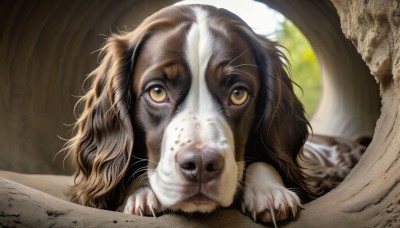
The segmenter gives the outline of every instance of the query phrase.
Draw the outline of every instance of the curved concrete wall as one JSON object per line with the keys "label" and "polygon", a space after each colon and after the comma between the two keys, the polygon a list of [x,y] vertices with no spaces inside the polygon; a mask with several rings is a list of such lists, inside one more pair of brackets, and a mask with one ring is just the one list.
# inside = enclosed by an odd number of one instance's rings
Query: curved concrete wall
{"label": "curved concrete wall", "polygon": [[[57,137],[68,138],[71,127],[63,125],[74,123],[73,108],[78,98],[73,96],[83,95],[82,84],[85,77],[97,64],[98,52],[92,53],[99,48],[108,34],[119,30],[132,30],[144,17],[162,7],[175,2],[150,0],[142,1],[86,1],[82,0],[68,1],[1,1],[0,6],[0,155],[0,169],[32,173],[69,173],[69,168],[62,165],[64,154],[54,157],[65,142]],[[315,50],[319,61],[323,79],[323,94],[320,107],[312,120],[314,132],[335,135],[354,137],[361,135],[372,135],[379,115],[380,101],[378,86],[362,59],[352,44],[342,34],[339,19],[331,3],[325,0],[296,1],[266,0],[261,1],[281,12],[295,23],[309,39]]]}

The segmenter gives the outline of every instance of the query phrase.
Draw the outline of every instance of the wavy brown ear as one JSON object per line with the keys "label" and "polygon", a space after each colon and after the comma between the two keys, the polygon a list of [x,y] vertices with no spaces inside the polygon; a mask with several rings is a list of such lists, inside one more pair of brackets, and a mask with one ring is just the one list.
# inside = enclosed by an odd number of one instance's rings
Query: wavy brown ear
{"label": "wavy brown ear", "polygon": [[296,161],[296,156],[300,151],[308,136],[308,131],[309,123],[305,115],[303,106],[294,93],[291,79],[288,75],[287,68],[285,64],[286,58],[278,48],[279,44],[269,40],[262,36],[253,35],[253,51],[256,55],[258,63],[261,87],[261,91],[258,102],[258,108],[257,113],[259,113],[258,120],[255,127],[255,135],[250,139],[256,139],[253,143],[257,148],[251,149],[259,151],[261,147],[265,153],[258,153],[250,156],[274,165],[277,168],[287,185],[300,187],[308,193],[311,193],[305,183],[299,167]]}
{"label": "wavy brown ear", "polygon": [[70,189],[71,200],[82,205],[105,209],[114,209],[121,199],[123,179],[128,168],[133,150],[134,140],[133,129],[129,113],[134,105],[131,99],[131,59],[133,54],[125,37],[113,35],[107,42],[102,51],[105,55],[100,64],[89,76],[92,81],[92,87],[80,101],[85,105],[82,113],[75,126],[76,134],[68,143],[69,154],[76,168],[75,175],[75,185]]}
{"label": "wavy brown ear", "polygon": [[262,137],[262,144],[267,151],[269,156],[280,169],[284,173],[283,177],[307,190],[307,186],[304,186],[303,179],[298,165],[295,158],[302,148],[308,136],[308,129],[309,123],[305,115],[303,106],[294,93],[293,89],[292,82],[288,75],[285,63],[286,58],[278,49],[278,44],[264,39],[263,41],[265,53],[263,71],[264,75],[262,83],[263,88],[261,97],[265,97],[267,99],[261,99],[259,106],[264,110],[259,130]]}

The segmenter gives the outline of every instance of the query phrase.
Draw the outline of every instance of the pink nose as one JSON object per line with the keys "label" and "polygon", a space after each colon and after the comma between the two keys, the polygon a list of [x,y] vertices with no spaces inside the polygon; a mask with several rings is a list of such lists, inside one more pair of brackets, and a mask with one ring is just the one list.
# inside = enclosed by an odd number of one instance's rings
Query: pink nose
{"label": "pink nose", "polygon": [[177,160],[180,170],[184,177],[193,182],[205,183],[219,176],[222,170],[224,165],[224,161],[222,156],[214,151],[210,151],[204,152],[196,150],[183,151],[179,156]]}

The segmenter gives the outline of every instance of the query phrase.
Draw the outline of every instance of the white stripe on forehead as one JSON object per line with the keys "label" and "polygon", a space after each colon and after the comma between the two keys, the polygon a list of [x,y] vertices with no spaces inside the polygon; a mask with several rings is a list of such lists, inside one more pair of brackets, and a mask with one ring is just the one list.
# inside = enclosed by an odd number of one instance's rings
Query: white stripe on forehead
{"label": "white stripe on forehead", "polygon": [[183,106],[197,113],[205,111],[210,111],[215,109],[214,102],[206,83],[206,75],[205,75],[208,63],[214,49],[214,40],[209,30],[208,23],[208,13],[199,7],[195,8],[194,9],[196,16],[196,22],[193,23],[187,35],[187,40],[185,49],[185,53],[192,76],[191,88]]}

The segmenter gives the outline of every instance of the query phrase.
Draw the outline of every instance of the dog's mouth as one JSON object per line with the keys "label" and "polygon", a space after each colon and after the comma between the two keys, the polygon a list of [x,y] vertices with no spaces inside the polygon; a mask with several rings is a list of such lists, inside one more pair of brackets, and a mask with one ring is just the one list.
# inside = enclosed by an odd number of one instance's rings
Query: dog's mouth
{"label": "dog's mouth", "polygon": [[216,209],[220,204],[218,200],[214,199],[206,194],[199,191],[199,192],[187,196],[187,197],[183,196],[181,200],[177,203],[172,206],[170,206],[171,209],[190,213],[198,212],[203,213],[208,213]]}
{"label": "dog's mouth", "polygon": [[201,193],[198,193],[190,197],[185,200],[184,201],[184,202],[196,204],[194,205],[203,205],[213,203],[215,203],[216,202],[207,196]]}

